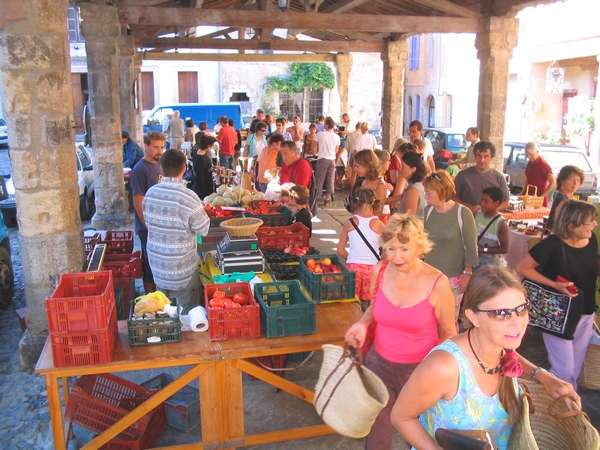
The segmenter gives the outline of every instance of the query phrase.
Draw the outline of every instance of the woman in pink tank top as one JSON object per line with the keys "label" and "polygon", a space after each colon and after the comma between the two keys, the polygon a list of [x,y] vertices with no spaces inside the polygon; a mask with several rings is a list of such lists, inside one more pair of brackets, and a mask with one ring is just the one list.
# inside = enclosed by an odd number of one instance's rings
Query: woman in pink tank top
{"label": "woman in pink tank top", "polygon": [[432,247],[421,221],[414,216],[397,214],[391,217],[382,234],[384,260],[374,268],[371,280],[372,302],[360,320],[350,327],[345,336],[347,344],[360,349],[365,345],[369,328],[374,329],[374,338],[364,363],[381,378],[389,390],[390,400],[376,420],[364,444],[367,450],[390,450],[394,429],[390,420],[391,409],[402,387],[418,363],[439,343],[456,334],[454,318],[454,301],[448,278],[421,259]]}

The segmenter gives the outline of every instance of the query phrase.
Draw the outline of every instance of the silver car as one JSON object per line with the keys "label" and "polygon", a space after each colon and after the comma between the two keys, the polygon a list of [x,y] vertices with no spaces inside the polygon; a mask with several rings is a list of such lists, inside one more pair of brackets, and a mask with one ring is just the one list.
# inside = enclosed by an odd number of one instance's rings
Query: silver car
{"label": "silver car", "polygon": [[[598,185],[599,171],[590,161],[585,150],[575,147],[562,145],[540,144],[540,154],[547,161],[556,177],[563,166],[568,165],[573,165],[581,169],[584,173],[584,180],[577,192],[581,196],[586,197],[597,192]],[[528,162],[525,153],[525,147],[526,143],[520,142],[508,142],[504,144],[504,153],[505,159],[504,172],[510,176],[510,183],[511,193],[521,192],[526,182],[525,172]]]}

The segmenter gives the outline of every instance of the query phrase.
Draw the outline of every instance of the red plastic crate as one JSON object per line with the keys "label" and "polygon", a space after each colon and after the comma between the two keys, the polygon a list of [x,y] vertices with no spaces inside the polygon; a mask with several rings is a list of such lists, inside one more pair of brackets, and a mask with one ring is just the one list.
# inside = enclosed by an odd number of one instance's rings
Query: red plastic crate
{"label": "red plastic crate", "polygon": [[100,234],[98,233],[94,233],[93,235],[89,236],[84,236],[84,255],[86,262],[93,250],[96,244],[100,243]]}
{"label": "red plastic crate", "polygon": [[107,328],[111,314],[115,309],[115,301],[112,271],[100,271],[98,272],[66,273],[61,276],[59,283],[52,295],[46,299],[46,307],[50,334],[63,333],[93,333]]}
{"label": "red plastic crate", "polygon": [[[211,341],[232,339],[239,338],[255,338],[260,337],[260,307],[254,298],[249,283],[228,283],[226,284],[214,284],[206,285],[204,289],[205,303],[207,309],[209,325],[209,336]],[[209,306],[209,301],[217,290],[225,291],[226,297],[233,297],[234,294],[242,292],[246,294],[250,300],[251,304],[243,306],[239,308],[213,308]]]}
{"label": "red plastic crate", "polygon": [[51,343],[54,367],[78,366],[98,364],[111,362],[115,346],[118,333],[117,324],[117,313],[113,310],[107,329],[97,330],[93,332],[63,333],[51,333],[49,337]]}
{"label": "red plastic crate", "polygon": [[287,247],[293,246],[298,247],[309,247],[310,235],[310,230],[303,224],[298,222],[291,225],[285,226],[266,227],[262,226],[257,230],[256,235],[258,239],[259,247],[262,249],[283,250]]}
{"label": "red plastic crate", "polygon": [[142,258],[140,250],[129,254],[107,254],[103,261],[102,270],[112,270],[114,278],[138,278],[142,277]]}
{"label": "red plastic crate", "polygon": [[108,230],[106,234],[105,240],[102,242],[107,244],[107,253],[110,254],[118,253],[121,254],[131,254],[133,251],[133,231],[122,231]]}
{"label": "red plastic crate", "polygon": [[[151,396],[152,392],[139,385],[119,377],[109,374],[98,374],[80,377],[71,390],[65,416],[74,422],[94,432],[101,433]],[[131,426],[125,430],[109,443],[106,448],[119,449],[140,449],[153,446],[160,434],[164,430],[166,419],[163,405],[160,405],[144,416]],[[151,437],[154,442],[149,442]]]}

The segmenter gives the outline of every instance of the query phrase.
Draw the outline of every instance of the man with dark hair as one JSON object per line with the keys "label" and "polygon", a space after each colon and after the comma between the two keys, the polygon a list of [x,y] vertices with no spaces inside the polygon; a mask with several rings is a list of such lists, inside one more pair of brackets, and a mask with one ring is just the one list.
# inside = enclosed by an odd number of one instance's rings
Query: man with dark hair
{"label": "man with dark hair", "polygon": [[159,163],[165,146],[165,136],[159,132],[149,132],[144,137],[144,142],[145,146],[144,157],[134,167],[130,175],[130,182],[135,218],[135,230],[141,242],[144,290],[147,292],[151,292],[155,290],[155,286],[152,271],[149,264],[146,248],[148,233],[145,223],[143,204],[144,197],[149,189],[158,182],[161,172],[161,168]]}
{"label": "man with dark hair", "polygon": [[123,130],[121,134],[122,138],[123,150],[123,165],[124,167],[132,169],[138,161],[144,157],[144,152],[141,148],[130,136],[129,132]]}
{"label": "man with dark hair", "polygon": [[265,122],[266,117],[263,109],[260,108],[256,110],[256,116],[252,121],[250,126],[249,131],[250,134],[254,134],[256,131],[256,126],[257,126],[259,122]]}
{"label": "man with dark hair", "polygon": [[497,209],[502,211],[507,206],[510,193],[504,175],[491,167],[491,164],[496,152],[495,146],[491,142],[485,141],[479,141],[474,147],[475,165],[462,171],[457,175],[455,180],[457,200],[472,210],[475,215],[480,209],[480,201],[483,190],[489,187],[494,186],[502,189],[504,199]]}
{"label": "man with dark hair", "polygon": [[279,178],[280,184],[291,183],[309,188],[310,187],[313,176],[312,168],[309,162],[300,156],[300,151],[293,141],[286,141],[281,147],[280,152],[283,164],[279,174]]}
{"label": "man with dark hair", "polygon": [[292,137],[290,133],[286,130],[286,119],[282,117],[280,117],[276,119],[276,128],[273,134],[278,134],[282,135],[285,141],[291,141]]}
{"label": "man with dark hair", "polygon": [[237,168],[238,160],[241,155],[242,137],[239,129],[235,128],[234,121],[233,119],[229,118],[228,121],[228,125],[235,131],[237,139],[237,142],[234,148],[234,153],[233,168]]}
{"label": "man with dark hair", "polygon": [[430,172],[435,172],[434,152],[433,147],[430,140],[424,137],[423,130],[423,126],[421,122],[417,120],[413,120],[409,125],[409,133],[410,141],[414,143],[418,140],[422,140],[425,144],[425,146],[423,154],[423,158]]}
{"label": "man with dark hair", "polygon": [[182,308],[192,307],[198,304],[199,294],[198,278],[195,273],[198,265],[196,234],[204,236],[208,233],[210,221],[198,196],[191,190],[185,187],[183,176],[186,170],[186,155],[178,150],[169,150],[162,155],[160,162],[164,177],[147,191],[143,204],[144,217],[148,231],[147,249],[149,262],[153,272],[157,288],[165,293],[171,300],[175,299]]}
{"label": "man with dark hair", "polygon": [[477,127],[469,127],[465,134],[465,139],[469,144],[465,158],[461,161],[469,165],[473,165],[475,163],[474,148],[475,144],[480,141],[480,133]]}
{"label": "man with dark hair", "polygon": [[274,173],[277,168],[276,162],[281,146],[284,142],[282,135],[274,134],[268,138],[268,146],[262,150],[257,162],[258,172],[257,170],[258,187],[261,192],[265,192],[268,184],[275,175]]}
{"label": "man with dark hair", "polygon": [[324,207],[329,206],[333,200],[334,188],[335,162],[338,156],[340,149],[340,136],[334,132],[335,123],[331,117],[327,117],[324,121],[325,130],[317,133],[318,158],[316,163],[315,180],[316,190],[319,197],[325,188]]}
{"label": "man with dark hair", "polygon": [[218,136],[219,146],[219,160],[221,165],[230,169],[233,169],[233,161],[235,153],[235,147],[237,143],[237,135],[235,130],[229,124],[227,117],[221,117],[219,122],[221,126]]}
{"label": "man with dark hair", "polygon": [[317,131],[320,132],[325,130],[325,118],[323,115],[319,115],[316,121]]}

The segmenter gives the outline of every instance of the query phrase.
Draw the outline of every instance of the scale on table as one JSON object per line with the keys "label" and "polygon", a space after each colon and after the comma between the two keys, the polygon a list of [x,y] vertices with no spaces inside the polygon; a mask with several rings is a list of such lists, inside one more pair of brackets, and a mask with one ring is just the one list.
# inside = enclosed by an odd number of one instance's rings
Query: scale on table
{"label": "scale on table", "polygon": [[258,246],[258,240],[255,235],[244,237],[237,237],[231,236],[227,233],[221,242],[217,245],[217,265],[223,274],[227,274],[235,272],[264,272],[264,257]]}

